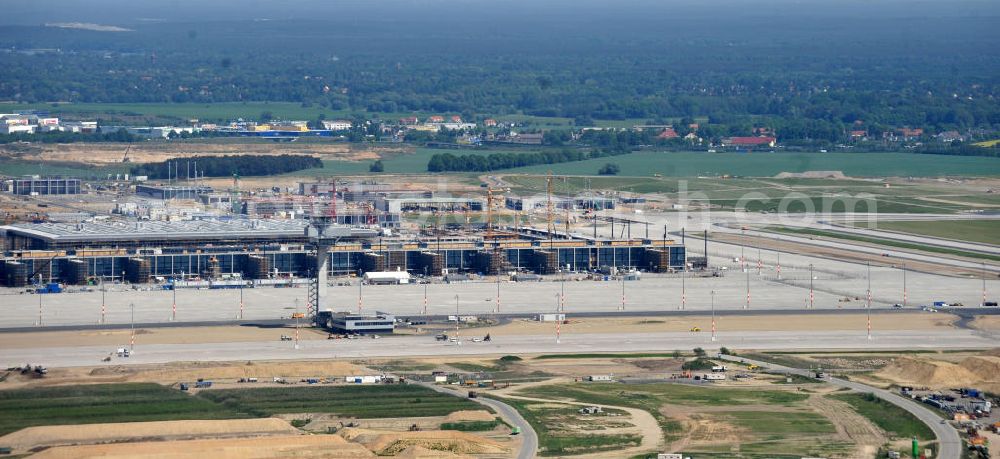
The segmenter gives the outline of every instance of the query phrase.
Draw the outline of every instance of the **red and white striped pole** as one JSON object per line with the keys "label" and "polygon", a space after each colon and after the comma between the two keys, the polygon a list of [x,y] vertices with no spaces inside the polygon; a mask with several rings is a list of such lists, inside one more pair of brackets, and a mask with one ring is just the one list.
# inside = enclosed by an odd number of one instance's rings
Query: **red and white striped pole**
{"label": "red and white striped pole", "polygon": [[[423,315],[426,315],[427,313],[428,302],[427,297],[427,284],[424,284],[423,308]],[[499,303],[499,298],[498,301]]]}

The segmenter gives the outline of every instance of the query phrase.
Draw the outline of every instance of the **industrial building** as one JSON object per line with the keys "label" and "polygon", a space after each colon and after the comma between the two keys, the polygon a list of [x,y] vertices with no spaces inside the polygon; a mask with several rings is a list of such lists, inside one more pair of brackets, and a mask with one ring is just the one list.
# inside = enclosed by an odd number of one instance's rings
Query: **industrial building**
{"label": "industrial building", "polygon": [[164,185],[154,185],[136,184],[135,189],[136,195],[162,200],[171,199],[186,199],[197,200],[201,194],[212,194],[214,191],[212,187],[206,186],[186,186]]}
{"label": "industrial building", "polygon": [[3,189],[15,195],[56,195],[81,194],[81,179],[72,178],[28,176],[26,177],[4,181]]}
{"label": "industrial building", "polygon": [[395,324],[395,316],[386,313],[377,312],[373,315],[342,313],[336,313],[329,310],[317,312],[316,323],[332,331],[341,333],[356,334],[393,333]]}
{"label": "industrial building", "polygon": [[387,212],[399,213],[404,212],[440,212],[471,211],[475,212],[484,210],[484,200],[475,198],[436,197],[426,198],[380,198],[375,201],[375,207],[380,210]]}
{"label": "industrial building", "polygon": [[[310,221],[302,220],[231,219],[223,220],[60,223],[17,224],[0,227],[0,236],[6,249],[0,265],[0,281],[9,286],[22,286],[37,279],[75,284],[93,282],[97,279],[147,282],[154,278],[209,278],[238,274],[247,279],[290,279],[317,276],[317,238],[309,235]],[[428,236],[390,237],[377,227],[358,227],[330,224],[324,236],[325,275],[362,274],[368,272],[403,271],[416,275],[438,276],[445,272],[493,274],[510,270],[546,274],[567,270],[580,272],[616,268],[662,271],[684,269],[685,247],[670,240],[592,238],[527,228],[504,229],[503,237],[484,238],[480,233],[457,232]]]}

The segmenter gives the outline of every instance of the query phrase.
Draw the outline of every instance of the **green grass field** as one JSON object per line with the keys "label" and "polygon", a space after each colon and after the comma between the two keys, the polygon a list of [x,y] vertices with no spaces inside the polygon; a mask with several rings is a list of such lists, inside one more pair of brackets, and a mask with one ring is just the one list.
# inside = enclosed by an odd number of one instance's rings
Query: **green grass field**
{"label": "green grass field", "polygon": [[233,389],[203,391],[197,396],[243,413],[260,417],[286,413],[331,413],[346,417],[371,418],[434,416],[443,416],[458,410],[482,409],[480,405],[464,399],[436,392],[419,386],[407,385],[381,385],[377,386],[317,386],[293,388],[274,387],[270,388]]}
{"label": "green grass field", "polygon": [[550,407],[534,402],[512,399],[500,398],[503,402],[515,408],[531,425],[538,437],[539,447],[539,456],[557,456],[596,452],[611,451],[641,444],[641,437],[634,435],[614,435],[600,434],[596,431],[585,435],[575,432],[565,432],[563,425],[577,417],[577,407],[568,406],[563,408]]}
{"label": "green grass field", "polygon": [[890,403],[871,397],[866,394],[854,393],[845,393],[830,396],[836,399],[846,402],[856,411],[890,434],[898,438],[909,438],[915,436],[922,441],[935,440],[935,436],[928,426],[908,412]]}
{"label": "green grass field", "polygon": [[558,170],[558,174],[573,175],[596,175],[599,168],[606,163],[615,163],[621,167],[621,176],[649,177],[655,174],[672,177],[715,176],[725,174],[740,176],[767,177],[783,172],[825,171],[830,170],[842,171],[849,176],[864,177],[886,176],[917,177],[942,176],[1000,176],[1000,158],[927,155],[904,153],[713,153],[691,152],[639,152],[620,156],[553,165],[542,165],[511,169],[505,172],[513,173],[542,174],[551,169]]}
{"label": "green grass field", "polygon": [[[663,415],[658,408],[664,405],[674,405],[723,408],[698,414],[696,418],[731,425],[746,436],[739,444],[740,457],[776,457],[827,456],[850,452],[851,445],[829,438],[835,431],[833,424],[821,414],[814,411],[805,404],[809,394],[795,391],[710,387],[662,383],[658,384],[614,385],[602,384],[570,384],[532,387],[518,392],[518,394],[557,401],[566,399],[606,406],[627,406],[646,410],[658,420],[667,440],[672,441],[683,437],[684,432],[681,424]],[[731,445],[719,445],[691,449],[692,456],[727,454]],[[774,407],[770,411],[761,406]]]}
{"label": "green grass field", "polygon": [[9,176],[35,175],[50,176],[70,176],[85,179],[91,179],[106,178],[107,174],[125,173],[129,170],[127,165],[119,165],[103,167],[92,167],[76,164],[64,164],[49,162],[34,162],[14,160],[2,160],[0,164],[0,175]]}
{"label": "green grass field", "polygon": [[[491,153],[497,153],[508,152],[504,150],[483,150],[467,149],[463,150],[418,148],[414,153],[408,153],[388,154],[382,159],[384,167],[384,174],[427,174],[427,165],[433,155],[441,153],[449,153],[457,155],[487,155]],[[287,174],[289,176],[314,176],[319,177],[337,175],[350,175],[369,174],[369,167],[373,161],[358,161],[324,160],[324,168],[308,169]],[[475,176],[475,173],[449,173],[448,176]]]}
{"label": "green grass field", "polygon": [[867,243],[889,247],[952,255],[970,258],[982,259],[996,261],[1000,261],[1000,256],[991,255],[982,253],[971,252],[944,247],[873,237],[864,236],[834,231],[821,230],[808,228],[769,227],[768,230],[788,234],[815,236],[827,238],[848,240]]}
{"label": "green grass field", "polygon": [[115,384],[6,390],[0,391],[0,436],[30,426],[153,421],[192,419],[227,419],[252,417],[229,406],[218,404],[202,398],[192,397],[177,390],[150,383],[135,384]]}
{"label": "green grass field", "polygon": [[944,220],[942,221],[921,221],[917,222],[891,221],[876,222],[871,225],[864,224],[863,227],[891,231],[949,239],[977,242],[1000,245],[1000,220]]}
{"label": "green grass field", "polygon": [[705,387],[662,383],[620,387],[615,386],[616,391],[609,391],[606,384],[571,384],[555,386],[537,386],[519,392],[519,394],[537,397],[568,398],[588,403],[631,406],[639,408],[648,408],[650,403],[709,406],[732,406],[758,404],[771,404],[787,406],[806,400],[807,395],[788,391],[766,390],[753,390]]}

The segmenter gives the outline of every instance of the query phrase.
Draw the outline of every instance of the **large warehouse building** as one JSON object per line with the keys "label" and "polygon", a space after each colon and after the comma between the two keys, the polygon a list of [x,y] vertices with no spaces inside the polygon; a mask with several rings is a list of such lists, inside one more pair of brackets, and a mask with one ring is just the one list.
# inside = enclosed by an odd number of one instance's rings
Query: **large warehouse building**
{"label": "large warehouse building", "polygon": [[[312,277],[316,268],[316,251],[305,232],[310,222],[303,220],[234,219],[172,222],[131,222],[18,224],[0,227],[5,249],[0,265],[0,283],[10,286],[22,286],[37,280],[82,284],[100,279],[147,282],[156,277],[212,279],[238,273],[248,279]],[[550,234],[536,229],[508,229],[499,237],[485,238],[474,232],[432,236],[387,237],[376,227],[341,227],[339,239],[329,249],[329,274],[338,274],[395,271],[406,271],[416,275],[441,275],[443,271],[492,274],[514,270],[550,274],[560,270],[585,271],[614,267],[661,271],[682,268],[685,264],[685,247],[671,241],[636,239],[597,239],[580,235]]]}

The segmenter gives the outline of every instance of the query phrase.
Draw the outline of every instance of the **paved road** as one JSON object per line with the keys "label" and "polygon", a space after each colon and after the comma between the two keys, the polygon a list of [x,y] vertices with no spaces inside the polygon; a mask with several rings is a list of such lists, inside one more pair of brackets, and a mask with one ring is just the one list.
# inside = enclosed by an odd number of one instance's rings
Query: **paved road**
{"label": "paved road", "polygon": [[[476,398],[471,400],[487,406],[494,409],[506,422],[521,429],[521,435],[522,440],[521,447],[517,455],[517,459],[530,459],[535,457],[538,446],[538,440],[537,435],[530,424],[524,419],[516,409],[498,400],[489,398]],[[433,384],[421,382],[414,383],[423,386],[444,394],[452,395],[458,397],[463,397],[463,394],[459,391],[444,388]]]}
{"label": "paved road", "polygon": [[[176,322],[147,322],[134,324],[134,328],[141,329],[198,327],[223,326],[239,326],[265,328],[277,328],[294,327],[295,321],[291,319],[271,319],[269,320],[232,320]],[[705,317],[714,314],[709,310],[635,310],[633,311],[599,311],[566,313],[568,318],[620,318],[643,317]],[[750,310],[721,310],[713,313],[721,320],[727,317],[767,316],[852,315],[864,313],[854,309],[752,309]],[[128,323],[110,323],[104,324],[67,325],[16,327],[0,327],[0,333],[20,333],[91,330],[117,330],[128,329],[133,326]],[[953,314],[966,320],[965,325],[972,319],[980,315],[1000,315],[1000,308],[951,308],[940,312]],[[505,323],[518,319],[535,320],[537,313],[505,313],[503,314],[490,314],[489,317]],[[916,308],[896,309],[872,309],[872,315],[897,314],[905,314],[914,312]],[[412,319],[420,319],[432,322],[445,322],[449,316],[445,315],[424,315],[414,314],[405,317]]]}
{"label": "paved road", "polygon": [[[872,393],[880,398],[908,411],[927,425],[935,434],[938,440],[939,446],[938,459],[960,459],[962,450],[962,444],[958,433],[951,425],[942,423],[942,418],[927,408],[892,392],[852,381],[829,377],[826,382],[839,386],[852,389],[856,391]],[[798,369],[735,356],[719,355],[723,360],[752,363],[774,370],[809,377],[815,376],[808,370]]]}
{"label": "paved road", "polygon": [[[185,344],[143,344],[142,335],[138,336],[133,355],[127,359],[114,359],[111,365],[164,363],[180,361],[226,361],[271,360],[398,358],[409,356],[536,354],[541,353],[648,352],[666,352],[697,347],[716,349],[720,346],[743,349],[773,350],[814,349],[969,349],[993,347],[997,344],[994,337],[971,330],[957,329],[906,331],[875,329],[872,340],[866,339],[865,322],[859,317],[856,330],[824,331],[719,331],[717,342],[712,342],[710,333],[673,332],[655,333],[576,333],[571,325],[562,327],[561,343],[556,342],[554,329],[552,335],[519,335],[497,336],[490,342],[465,341],[461,344],[437,342],[433,336],[397,336],[380,339],[340,340],[300,340],[300,349],[293,349],[293,342],[268,341]],[[0,367],[19,365],[29,362],[54,368],[102,365],[100,361],[118,346],[85,346],[45,347],[42,343],[36,347],[16,349],[0,349]]]}

